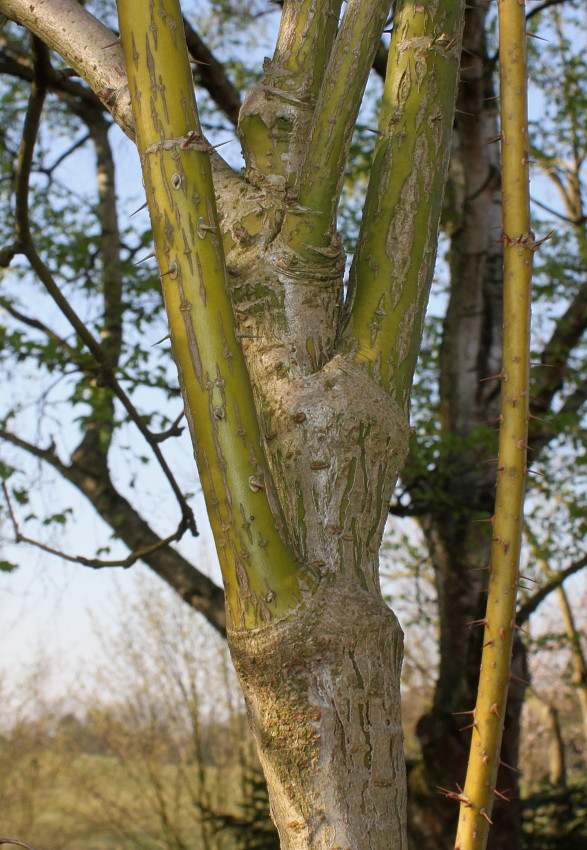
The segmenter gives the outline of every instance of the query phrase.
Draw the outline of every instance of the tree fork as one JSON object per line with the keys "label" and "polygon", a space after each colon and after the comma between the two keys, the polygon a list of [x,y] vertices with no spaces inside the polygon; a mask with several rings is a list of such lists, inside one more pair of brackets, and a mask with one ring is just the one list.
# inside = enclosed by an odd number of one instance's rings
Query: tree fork
{"label": "tree fork", "polygon": [[522,0],[498,0],[503,198],[504,283],[504,323],[501,414],[497,468],[498,473],[488,596],[478,696],[473,715],[472,738],[466,782],[460,798],[460,815],[455,847],[459,850],[482,850],[486,847],[494,796],[499,793],[495,786],[498,769],[513,642],[523,514],[528,429],[530,309],[532,258],[536,243],[530,228],[528,155],[526,36],[525,8]]}

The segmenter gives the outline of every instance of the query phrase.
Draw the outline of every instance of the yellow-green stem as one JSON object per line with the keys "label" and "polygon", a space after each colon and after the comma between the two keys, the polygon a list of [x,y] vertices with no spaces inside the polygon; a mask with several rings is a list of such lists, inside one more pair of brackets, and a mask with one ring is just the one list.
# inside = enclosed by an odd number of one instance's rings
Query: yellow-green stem
{"label": "yellow-green stem", "polygon": [[350,276],[350,314],[345,334],[355,348],[357,361],[368,363],[370,370],[385,388],[395,391],[396,399],[403,405],[407,403],[420,343],[420,333],[434,267],[439,220],[450,149],[450,137],[455,105],[463,21],[463,2],[440,0],[416,5],[408,0],[399,0],[395,5],[393,34],[390,48],[378,134],[357,248]]}
{"label": "yellow-green stem", "polygon": [[331,53],[318,99],[299,179],[299,205],[309,214],[299,216],[299,208],[287,210],[282,232],[283,240],[300,255],[315,258],[320,249],[328,246],[332,240],[339,197],[342,188],[349,146],[365,87],[389,8],[389,0],[373,0],[367,3],[360,0],[348,0],[343,18]]}
{"label": "yellow-green stem", "polygon": [[500,88],[502,156],[504,266],[504,326],[501,411],[496,502],[493,524],[493,536],[483,648],[478,696],[472,719],[472,739],[467,775],[462,797],[456,846],[460,850],[483,850],[486,845],[494,797],[510,672],[519,566],[526,467],[528,407],[530,317],[532,255],[536,245],[530,229],[528,173],[526,34],[524,3],[519,0],[499,0]]}
{"label": "yellow-green stem", "polygon": [[285,613],[299,601],[304,588],[299,565],[285,540],[280,508],[265,463],[249,377],[235,330],[234,317],[226,283],[225,263],[213,189],[209,147],[201,135],[178,0],[153,0],[137,3],[132,0],[118,0],[120,28],[138,136],[138,143],[175,358],[201,480],[224,579],[230,627],[251,629]]}
{"label": "yellow-green stem", "polygon": [[260,89],[265,106],[272,103],[275,123],[269,127],[258,108],[249,115],[246,105],[239,123],[239,134],[243,143],[243,154],[248,165],[265,175],[286,175],[291,182],[292,167],[296,178],[300,147],[307,145],[307,134],[313,111],[337,29],[341,0],[285,0],[276,48],[272,61],[266,63],[264,73],[256,87]]}

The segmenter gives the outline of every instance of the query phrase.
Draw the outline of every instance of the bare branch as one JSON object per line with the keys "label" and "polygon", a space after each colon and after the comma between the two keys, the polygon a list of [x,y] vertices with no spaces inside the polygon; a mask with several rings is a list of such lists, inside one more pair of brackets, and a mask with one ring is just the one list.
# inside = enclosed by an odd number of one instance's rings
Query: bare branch
{"label": "bare branch", "polygon": [[522,626],[537,609],[542,602],[568,578],[583,569],[587,564],[587,554],[560,572],[555,575],[534,594],[520,606],[516,616],[516,623]]}

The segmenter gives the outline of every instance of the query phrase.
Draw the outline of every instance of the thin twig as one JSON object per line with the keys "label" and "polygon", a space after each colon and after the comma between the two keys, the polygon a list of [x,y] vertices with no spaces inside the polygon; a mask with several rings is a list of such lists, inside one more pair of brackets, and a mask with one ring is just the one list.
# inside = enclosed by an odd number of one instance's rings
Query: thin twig
{"label": "thin twig", "polygon": [[87,558],[81,555],[73,556],[31,538],[21,533],[14,511],[6,483],[2,480],[1,485],[7,505],[9,515],[13,528],[16,543],[25,543],[33,546],[43,551],[72,563],[78,564],[95,569],[111,568],[116,567],[129,568],[143,558],[165,547],[172,542],[180,540],[187,529],[183,517],[175,532],[167,537],[161,539],[155,544],[133,552],[124,559],[116,559],[108,561],[95,558]]}

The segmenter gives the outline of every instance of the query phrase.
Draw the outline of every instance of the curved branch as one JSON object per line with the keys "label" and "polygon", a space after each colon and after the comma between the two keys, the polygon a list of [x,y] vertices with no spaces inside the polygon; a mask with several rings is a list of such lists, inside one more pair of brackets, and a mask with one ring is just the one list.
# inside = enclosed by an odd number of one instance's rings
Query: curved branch
{"label": "curved branch", "polygon": [[30,0],[0,0],[0,13],[24,26],[62,56],[87,82],[127,135],[134,140],[135,134],[134,122],[128,89],[122,48],[113,33],[75,0],[45,0],[41,3]]}
{"label": "curved branch", "polygon": [[39,331],[52,340],[56,342],[68,355],[72,363],[79,364],[79,353],[64,339],[58,335],[55,331],[38,319],[27,316],[18,310],[4,298],[0,298],[0,304],[5,311],[18,321],[27,326]]}
{"label": "curved branch", "polygon": [[549,8],[556,5],[560,5],[568,1],[566,0],[546,0],[538,6],[534,8],[526,13],[526,19],[527,21]]}
{"label": "curved branch", "polygon": [[53,555],[69,562],[96,569],[110,568],[115,567],[128,568],[132,566],[138,561],[143,559],[173,542],[181,539],[187,529],[182,521],[174,533],[152,545],[133,552],[126,558],[107,561],[101,559],[89,558],[79,555],[73,556],[24,535],[20,530],[14,511],[6,483],[2,480],[1,484],[13,529],[16,543],[25,543],[33,546],[49,554]]}
{"label": "curved branch", "polygon": [[36,446],[4,429],[0,429],[0,438],[48,464],[88,499],[103,521],[113,529],[119,539],[127,546],[131,553],[142,552],[141,560],[180,595],[190,606],[202,613],[211,624],[224,636],[226,631],[223,590],[191,564],[178,552],[169,545],[159,548],[160,538],[134,508],[116,489],[111,481],[107,467],[103,464],[99,472],[89,472],[74,462],[69,465],[64,463],[59,457],[53,445],[45,449]]}
{"label": "curved branch", "polygon": [[516,623],[520,626],[524,624],[550,594],[564,583],[565,580],[587,566],[587,555],[585,555],[554,576],[534,594],[520,606],[516,616]]}

